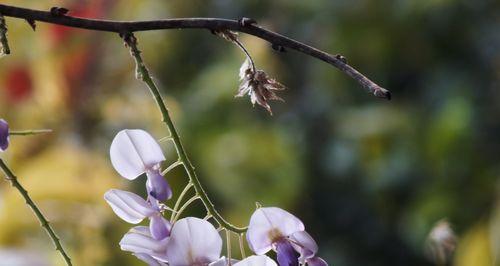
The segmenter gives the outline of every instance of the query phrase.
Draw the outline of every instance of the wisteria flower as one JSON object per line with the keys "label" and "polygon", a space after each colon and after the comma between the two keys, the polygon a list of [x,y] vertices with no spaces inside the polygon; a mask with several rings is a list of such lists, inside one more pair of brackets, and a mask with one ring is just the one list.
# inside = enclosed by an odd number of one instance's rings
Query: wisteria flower
{"label": "wisteria flower", "polygon": [[252,62],[247,58],[240,68],[240,77],[241,83],[236,97],[242,97],[248,94],[253,105],[256,103],[263,107],[271,114],[272,114],[271,108],[268,102],[270,100],[275,100],[284,101],[281,97],[277,96],[276,91],[280,91],[285,89],[285,86],[278,82],[274,79],[270,78],[263,70],[256,70]]}
{"label": "wisteria flower", "polygon": [[295,216],[279,208],[274,207],[258,208],[251,217],[247,233],[247,239],[250,247],[256,254],[261,255],[266,253],[272,249],[277,253],[277,259],[280,266],[286,266],[297,265],[306,263],[313,266],[328,265],[323,260],[315,257],[318,248],[316,243],[312,238],[305,230],[304,224]]}
{"label": "wisteria flower", "polygon": [[110,150],[110,155],[112,164],[118,173],[126,179],[133,180],[145,172],[147,176],[147,185],[148,194],[162,202],[172,197],[172,192],[168,183],[161,173],[160,164],[165,158],[157,141],[146,131],[137,129],[131,130],[126,129],[119,132],[113,140]]}
{"label": "wisteria flower", "polygon": [[164,239],[169,236],[171,227],[170,222],[163,217],[161,213],[161,209],[155,199],[147,201],[135,194],[131,192],[115,189],[111,189],[105,193],[104,198],[111,207],[115,214],[128,223],[137,224],[141,222],[144,218],[149,218],[150,222],[150,233],[153,238],[159,240]]}
{"label": "wisteria flower", "polygon": [[0,119],[0,152],[2,152],[6,150],[8,148],[9,144],[9,126],[7,122],[3,119]]}
{"label": "wisteria flower", "polygon": [[222,240],[219,234],[212,224],[205,220],[193,217],[189,217],[178,220],[173,226],[171,233],[166,249],[166,256],[170,266],[212,266],[219,261],[222,248]]}
{"label": "wisteria flower", "polygon": [[166,265],[167,260],[166,257],[166,247],[168,242],[168,238],[166,238],[159,240],[156,239],[152,236],[148,227],[141,226],[134,227],[126,233],[120,242],[120,246],[122,250],[132,252],[136,257],[150,265]]}
{"label": "wisteria flower", "polygon": [[275,262],[271,259],[268,257],[264,255],[253,255],[235,264],[232,265],[237,266],[277,266],[276,262]]}

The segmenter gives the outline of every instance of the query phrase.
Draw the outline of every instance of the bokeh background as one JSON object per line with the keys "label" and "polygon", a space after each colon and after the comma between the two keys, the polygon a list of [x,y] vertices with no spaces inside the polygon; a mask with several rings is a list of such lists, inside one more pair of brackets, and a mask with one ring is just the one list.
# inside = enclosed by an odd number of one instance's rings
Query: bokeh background
{"label": "bokeh background", "polygon": [[[242,34],[240,38],[251,52],[258,66],[289,87],[282,95],[286,103],[272,103],[274,116],[268,115],[264,109],[251,106],[248,99],[234,98],[238,84],[238,70],[245,57],[236,47],[204,30],[177,30],[137,33],[146,62],[162,89],[187,149],[204,185],[225,216],[236,224],[245,225],[257,202],[267,206],[280,206],[294,213],[306,223],[307,229],[318,241],[321,255],[332,265],[432,265],[424,253],[425,240],[434,223],[446,217],[460,239],[451,265],[497,265],[500,248],[500,206],[498,201],[500,164],[500,2],[491,0],[306,1],[302,0],[256,1],[203,0],[141,1],[10,1],[3,3],[46,10],[53,6],[67,6],[75,16],[127,20],[187,17],[255,18],[261,25],[334,54],[341,53],[354,66],[393,93],[393,101],[384,101],[370,96],[354,81],[329,65],[294,51],[277,53],[265,41]],[[130,226],[115,216],[103,200],[103,193],[110,188],[121,188],[144,194],[144,177],[132,182],[120,178],[111,166],[107,152],[113,136],[122,128],[143,128],[160,138],[167,134],[147,89],[134,78],[134,66],[127,50],[115,34],[72,29],[40,23],[34,33],[23,20],[7,18],[12,55],[0,59],[0,117],[9,121],[13,129],[52,128],[54,133],[30,137],[12,137],[10,149],[1,155],[10,165],[51,222],[77,265],[143,265],[130,254],[120,251],[117,243]],[[3,181],[0,185],[0,265],[62,265],[61,259],[18,193]],[[186,175],[180,167],[167,176],[177,195],[186,183]],[[176,160],[173,147],[168,143],[161,143],[170,163]],[[195,205],[187,214],[204,216],[202,206]]]}

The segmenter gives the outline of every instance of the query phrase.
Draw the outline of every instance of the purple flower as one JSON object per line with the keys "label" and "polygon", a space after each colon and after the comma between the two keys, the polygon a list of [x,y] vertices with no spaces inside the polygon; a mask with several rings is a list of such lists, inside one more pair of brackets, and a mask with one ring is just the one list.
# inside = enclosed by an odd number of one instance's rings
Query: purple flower
{"label": "purple flower", "polygon": [[152,236],[148,227],[141,226],[134,227],[126,233],[120,242],[120,246],[122,250],[132,252],[135,256],[151,265],[166,265],[167,260],[166,257],[166,248],[169,238],[158,240],[153,237]]}
{"label": "purple flower", "polygon": [[260,208],[255,211],[251,217],[247,233],[247,239],[250,247],[256,254],[261,255],[266,253],[272,249],[277,253],[277,259],[280,266],[298,266],[299,264],[318,265],[322,265],[327,266],[326,262],[319,258],[315,257],[318,247],[314,240],[305,230],[304,224],[295,216],[279,208],[273,207]]}
{"label": "purple flower", "polygon": [[254,256],[247,257],[247,258],[235,264],[232,265],[237,266],[277,266],[277,265],[273,260],[268,257],[264,255],[257,255],[259,256],[254,255]]}
{"label": "purple flower", "polygon": [[133,180],[145,172],[148,178],[146,183],[148,194],[160,201],[164,201],[172,197],[172,191],[167,181],[162,175],[160,169],[160,164],[165,158],[159,145],[155,139],[150,134],[145,131],[136,129],[131,131],[127,129],[119,132],[114,138],[110,148],[110,155],[113,166],[120,175],[127,179]]}
{"label": "purple flower", "polygon": [[178,220],[173,226],[166,250],[166,256],[170,266],[205,266],[215,262],[219,263],[220,255],[222,248],[222,240],[219,234],[212,224],[205,220],[193,217],[188,217]]}
{"label": "purple flower", "polygon": [[6,150],[8,148],[9,144],[9,126],[7,122],[3,119],[0,119],[0,152],[2,152]]}
{"label": "purple flower", "polygon": [[117,216],[127,222],[134,224],[140,223],[146,217],[150,219],[150,233],[153,238],[159,240],[164,239],[170,235],[170,229],[171,227],[170,222],[163,218],[160,207],[155,199],[145,200],[139,196],[131,192],[114,189],[111,189],[105,193],[104,198],[111,207]]}

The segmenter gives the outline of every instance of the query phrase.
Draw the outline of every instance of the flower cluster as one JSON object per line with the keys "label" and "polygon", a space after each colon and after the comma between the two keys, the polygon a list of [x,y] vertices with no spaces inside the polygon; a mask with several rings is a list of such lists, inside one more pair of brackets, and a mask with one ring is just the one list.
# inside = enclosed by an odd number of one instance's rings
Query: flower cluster
{"label": "flower cluster", "polygon": [[[169,209],[163,202],[171,198],[172,194],[171,188],[161,172],[161,164],[165,158],[158,143],[151,135],[142,130],[123,130],[117,134],[112,143],[110,150],[111,161],[114,167],[121,176],[128,179],[134,179],[145,173],[147,177],[146,187],[147,200],[133,193],[116,189],[111,189],[105,193],[104,198],[118,217],[128,222],[136,225],[148,217],[150,226],[135,226],[127,232],[119,243],[122,250],[130,252],[138,258],[150,265],[189,266],[223,266],[227,265],[244,266],[296,266],[300,265],[319,266],[327,266],[327,262],[316,256],[318,247],[315,241],[305,230],[304,224],[296,217],[289,213],[276,207],[258,208],[251,217],[247,233],[247,241],[250,248],[256,255],[249,256],[239,261],[234,259],[221,256],[223,242],[218,230],[207,220],[194,217],[188,217],[175,221],[179,214],[171,222],[163,217],[164,212]],[[265,254],[272,250],[276,251],[278,264]]]}

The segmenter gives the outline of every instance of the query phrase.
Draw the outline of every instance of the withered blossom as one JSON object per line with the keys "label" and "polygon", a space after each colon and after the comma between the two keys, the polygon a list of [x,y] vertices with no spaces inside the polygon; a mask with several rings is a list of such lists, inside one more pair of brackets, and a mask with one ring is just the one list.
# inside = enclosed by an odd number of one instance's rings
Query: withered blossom
{"label": "withered blossom", "polygon": [[242,97],[248,94],[253,105],[257,104],[263,107],[272,115],[272,111],[268,101],[273,100],[285,101],[275,93],[278,91],[283,91],[286,87],[274,79],[269,77],[263,70],[256,70],[249,58],[247,58],[240,68],[240,72],[239,74],[241,82],[237,95],[234,97]]}
{"label": "withered blossom", "polygon": [[443,265],[450,261],[457,244],[457,238],[450,224],[447,220],[444,219],[437,222],[430,232],[427,238],[426,244],[427,254],[429,258],[433,261],[438,264]]}
{"label": "withered blossom", "polygon": [[225,30],[213,30],[213,33],[220,37],[221,37],[230,42],[237,42],[238,33],[236,32],[224,29]]}

